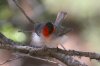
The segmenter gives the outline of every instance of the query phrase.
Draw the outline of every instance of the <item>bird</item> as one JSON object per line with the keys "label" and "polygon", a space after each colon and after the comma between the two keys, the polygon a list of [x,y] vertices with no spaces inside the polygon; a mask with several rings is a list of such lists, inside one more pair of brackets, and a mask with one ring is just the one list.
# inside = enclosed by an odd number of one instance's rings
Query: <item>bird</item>
{"label": "bird", "polygon": [[16,5],[25,16],[29,21],[29,22],[33,24],[34,27],[32,31],[25,31],[28,32],[32,32],[31,43],[30,41],[30,46],[36,47],[40,48],[38,47],[46,47],[53,48],[57,48],[59,44],[62,44],[65,40],[66,42],[67,37],[68,36],[64,35],[72,30],[69,28],[65,28],[61,25],[63,20],[64,20],[65,17],[67,13],[63,11],[58,12],[56,19],[54,22],[45,22],[47,23],[42,22],[36,23],[31,19],[29,17],[25,12],[23,8],[18,4],[16,0],[13,0]]}
{"label": "bird", "polygon": [[57,48],[59,44],[64,43],[62,42],[66,41],[67,37],[68,36],[64,35],[66,33],[70,31],[71,30],[67,30],[66,32],[65,28],[62,27],[61,24],[66,14],[66,12],[60,11],[62,12],[58,12],[57,17],[55,21],[56,22],[52,22],[40,23],[36,25],[35,24],[34,31],[32,33],[31,46],[40,47],[46,47],[44,46],[51,48]]}

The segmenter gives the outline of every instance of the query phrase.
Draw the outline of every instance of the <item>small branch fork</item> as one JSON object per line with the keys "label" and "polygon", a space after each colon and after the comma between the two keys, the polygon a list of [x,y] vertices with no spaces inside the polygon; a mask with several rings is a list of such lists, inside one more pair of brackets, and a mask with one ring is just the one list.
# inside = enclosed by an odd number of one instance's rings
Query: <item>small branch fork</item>
{"label": "small branch fork", "polygon": [[26,54],[29,54],[30,56],[43,57],[52,57],[57,59],[61,61],[67,65],[70,66],[88,66],[86,64],[82,63],[77,60],[74,59],[70,56],[75,56],[84,57],[82,56],[87,57],[91,59],[100,60],[100,54],[91,52],[86,52],[71,50],[64,50],[57,48],[46,48],[48,47],[42,48],[36,48],[28,46],[21,46],[19,43],[15,42],[14,41],[7,38],[1,33],[0,34],[0,49],[14,50],[12,51],[17,52],[18,52]]}

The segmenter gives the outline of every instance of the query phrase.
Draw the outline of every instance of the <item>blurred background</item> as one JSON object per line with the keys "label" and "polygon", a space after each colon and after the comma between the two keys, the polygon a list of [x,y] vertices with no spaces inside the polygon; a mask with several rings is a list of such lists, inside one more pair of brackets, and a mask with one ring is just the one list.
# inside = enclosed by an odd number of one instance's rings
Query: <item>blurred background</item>
{"label": "blurred background", "polygon": [[[100,52],[100,18],[100,0],[18,0],[18,3],[20,3],[22,8],[24,9],[26,13],[30,18],[36,22],[45,22],[52,21],[54,22],[56,18],[57,13],[60,11],[66,11],[67,13],[67,15],[63,23],[63,24],[66,28],[69,27],[70,27],[74,30],[66,35],[70,36],[64,44],[67,49],[72,49],[85,51]],[[11,0],[0,0],[0,32],[1,32],[6,36],[11,39],[15,41],[20,42],[24,44],[25,43],[29,43],[30,41],[31,33],[19,32],[17,31],[22,30],[32,30],[33,26],[32,25],[25,17],[16,6],[14,2]],[[100,66],[100,63],[96,62],[98,61],[93,60],[90,62],[89,58],[88,60],[83,58],[82,62],[86,62],[88,65],[93,66]],[[6,57],[7,55],[7,54],[11,54],[5,50],[0,52],[2,60],[0,60],[0,62],[3,62],[4,58],[2,58],[2,56]],[[4,55],[4,51],[6,52],[8,53]],[[12,57],[10,55],[6,58]],[[7,66],[6,64],[5,66]],[[45,66],[44,64],[43,66]]]}

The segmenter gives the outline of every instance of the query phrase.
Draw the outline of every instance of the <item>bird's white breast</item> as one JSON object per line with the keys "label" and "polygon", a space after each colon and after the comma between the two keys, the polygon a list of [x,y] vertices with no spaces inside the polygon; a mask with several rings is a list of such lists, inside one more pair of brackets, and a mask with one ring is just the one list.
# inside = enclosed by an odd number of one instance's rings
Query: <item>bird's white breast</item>
{"label": "bird's white breast", "polygon": [[31,45],[39,47],[46,46],[50,48],[57,48],[58,44],[63,44],[66,40],[68,37],[65,36],[65,35],[61,37],[55,38],[55,39],[51,37],[52,38],[44,38],[44,37],[40,35],[40,36],[35,33],[32,33],[32,40]]}
{"label": "bird's white breast", "polygon": [[36,33],[32,33],[32,38],[31,45],[35,46],[40,47],[43,45],[43,42],[40,36],[39,37]]}
{"label": "bird's white breast", "polygon": [[47,47],[52,48],[57,48],[59,46],[57,45],[64,44],[68,38],[66,35],[61,36],[63,37],[54,38],[56,39],[52,38],[51,37],[51,41],[46,41],[45,44]]}

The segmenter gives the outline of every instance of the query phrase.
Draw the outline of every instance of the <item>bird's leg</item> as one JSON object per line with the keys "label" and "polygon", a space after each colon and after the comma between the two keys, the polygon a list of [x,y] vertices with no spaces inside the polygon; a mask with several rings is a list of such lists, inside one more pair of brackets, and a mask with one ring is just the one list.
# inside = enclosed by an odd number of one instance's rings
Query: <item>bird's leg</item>
{"label": "bird's leg", "polygon": [[67,49],[63,46],[64,45],[60,43],[61,47],[65,50]]}

